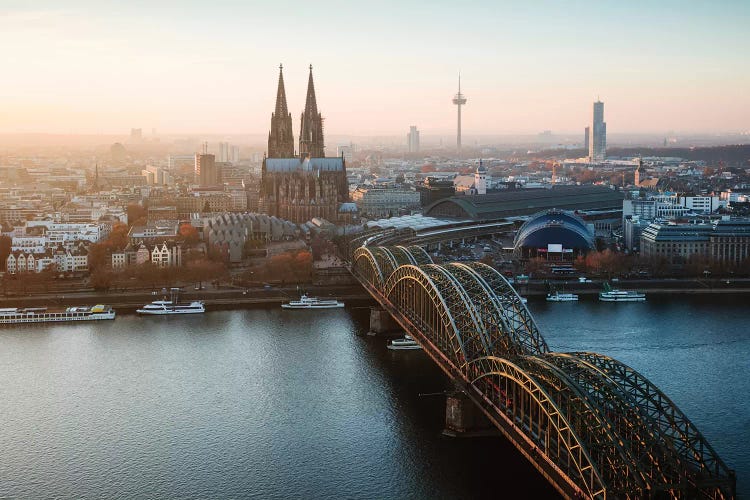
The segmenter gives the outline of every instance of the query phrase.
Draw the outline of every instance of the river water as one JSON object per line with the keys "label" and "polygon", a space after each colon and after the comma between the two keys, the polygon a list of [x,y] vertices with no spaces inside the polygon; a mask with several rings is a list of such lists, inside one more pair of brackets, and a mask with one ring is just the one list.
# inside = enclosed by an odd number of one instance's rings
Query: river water
{"label": "river water", "polygon": [[[387,351],[384,338],[366,336],[368,309],[319,311],[245,310],[213,312],[190,318],[142,318],[123,314],[114,322],[3,328],[0,336],[0,498],[495,498],[520,486],[533,498],[555,497],[553,491],[509,444],[500,438],[453,439],[441,436],[444,400],[439,393],[450,387],[448,381],[421,351]],[[740,492],[749,492],[750,460],[744,444],[750,441],[750,411],[745,394],[750,370],[750,340],[747,309],[742,300],[712,300],[676,297],[664,302],[649,298],[646,304],[552,303],[530,301],[529,307],[551,347],[557,350],[592,350],[612,355],[637,369],[664,390],[697,425],[737,474]]]}

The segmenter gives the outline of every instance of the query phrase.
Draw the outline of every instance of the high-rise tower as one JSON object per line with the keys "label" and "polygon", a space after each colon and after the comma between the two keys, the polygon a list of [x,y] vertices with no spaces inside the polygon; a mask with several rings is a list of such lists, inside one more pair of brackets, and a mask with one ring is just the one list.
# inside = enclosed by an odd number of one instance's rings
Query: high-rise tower
{"label": "high-rise tower", "polygon": [[593,120],[591,128],[591,136],[589,142],[589,157],[591,162],[604,160],[606,156],[606,124],[603,119],[604,107],[604,103],[598,100],[593,105]]}
{"label": "high-rise tower", "polygon": [[320,158],[325,157],[324,151],[323,124],[322,115],[318,112],[312,73],[312,64],[310,68],[305,109],[301,116],[301,122],[299,142],[299,152],[300,156],[307,156],[313,158]]}
{"label": "high-rise tower", "polygon": [[461,88],[460,84],[461,82],[459,73],[458,86],[458,93],[454,97],[452,101],[457,107],[457,149],[460,153],[461,149],[461,106],[466,104],[467,100],[461,92]]}
{"label": "high-rise tower", "polygon": [[294,144],[292,123],[292,119],[291,115],[288,111],[283,76],[283,66],[279,65],[280,69],[275,110],[272,114],[271,125],[268,140],[268,158],[290,158],[294,156]]}

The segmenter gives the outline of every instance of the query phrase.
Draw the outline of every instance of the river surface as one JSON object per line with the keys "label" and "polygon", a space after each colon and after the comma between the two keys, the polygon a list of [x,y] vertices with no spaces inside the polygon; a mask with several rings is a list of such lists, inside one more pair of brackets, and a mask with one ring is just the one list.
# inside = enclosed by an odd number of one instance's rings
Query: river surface
{"label": "river surface", "polygon": [[[247,310],[213,312],[190,318],[143,318],[123,314],[112,322],[0,328],[0,498],[498,498],[522,486],[532,498],[555,497],[554,492],[509,444],[500,438],[451,439],[441,435],[445,400],[438,394],[451,386],[436,366],[421,351],[387,351],[384,338],[367,336],[369,310],[361,309],[317,311]],[[591,350],[608,354],[632,366],[657,384],[692,419],[727,463],[737,471],[740,494],[750,494],[750,460],[746,445],[750,440],[750,408],[746,394],[750,384],[750,315],[743,299],[674,297],[669,300],[654,298],[643,304],[553,303],[530,301],[529,306],[551,348],[564,351]]]}

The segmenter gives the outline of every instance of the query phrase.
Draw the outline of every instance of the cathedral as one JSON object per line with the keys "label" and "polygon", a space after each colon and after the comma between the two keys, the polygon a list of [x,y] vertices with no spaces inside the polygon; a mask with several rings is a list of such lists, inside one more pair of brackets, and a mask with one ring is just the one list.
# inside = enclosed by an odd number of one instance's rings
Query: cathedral
{"label": "cathedral", "polygon": [[283,77],[283,69],[280,65],[275,111],[272,113],[267,155],[263,161],[259,205],[260,212],[298,223],[303,223],[317,217],[336,223],[342,216],[341,206],[348,200],[348,188],[344,158],[337,157],[325,158],[322,115],[318,112],[311,66],[309,76],[305,108],[301,116],[298,151],[295,156],[291,114],[288,110]]}

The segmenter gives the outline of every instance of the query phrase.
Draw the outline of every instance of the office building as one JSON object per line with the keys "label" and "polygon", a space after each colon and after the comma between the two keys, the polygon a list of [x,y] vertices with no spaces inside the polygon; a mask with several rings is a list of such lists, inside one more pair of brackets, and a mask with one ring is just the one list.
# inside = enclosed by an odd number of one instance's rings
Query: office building
{"label": "office building", "polygon": [[592,162],[603,161],[606,156],[606,124],[604,121],[604,103],[598,100],[593,105],[593,120],[590,131],[589,148],[589,157]]}
{"label": "office building", "polygon": [[415,153],[419,152],[419,132],[416,126],[410,126],[410,130],[407,136],[407,144],[409,153]]}
{"label": "office building", "polygon": [[222,184],[221,175],[221,170],[217,167],[214,154],[195,154],[195,183],[202,187],[216,186]]}

